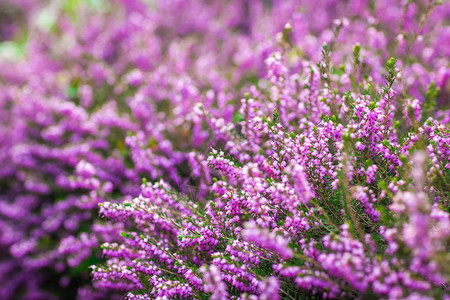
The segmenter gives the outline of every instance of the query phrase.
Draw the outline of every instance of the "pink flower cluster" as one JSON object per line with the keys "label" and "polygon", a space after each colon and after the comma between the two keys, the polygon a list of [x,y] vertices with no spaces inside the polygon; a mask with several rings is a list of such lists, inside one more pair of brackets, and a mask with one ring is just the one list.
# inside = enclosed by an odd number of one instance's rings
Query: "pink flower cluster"
{"label": "pink flower cluster", "polygon": [[[0,24],[0,278],[0,297],[6,299],[115,299],[125,295],[129,299],[259,299],[317,298],[448,299],[450,280],[449,260],[450,230],[450,109],[446,103],[450,94],[450,4],[436,0],[412,1],[255,0],[81,1],[40,2],[28,0],[1,4],[10,19],[12,10],[24,18]],[[2,57],[3,49],[13,48],[17,55]]]}

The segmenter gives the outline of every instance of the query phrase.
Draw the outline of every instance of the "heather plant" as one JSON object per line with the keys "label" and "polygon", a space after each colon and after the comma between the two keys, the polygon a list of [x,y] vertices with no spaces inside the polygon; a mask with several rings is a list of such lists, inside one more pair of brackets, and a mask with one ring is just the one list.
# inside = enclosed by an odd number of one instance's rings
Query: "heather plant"
{"label": "heather plant", "polygon": [[[298,56],[299,50],[292,46],[290,38],[292,24],[287,25],[280,36],[282,50],[267,58],[267,81],[260,81],[241,102],[241,107],[234,115],[234,123],[223,127],[214,126],[218,122],[200,102],[197,107],[198,116],[206,118],[215,135],[227,140],[222,149],[213,149],[206,161],[211,170],[213,184],[208,189],[207,203],[196,202],[177,192],[164,181],[143,183],[139,197],[119,203],[109,202],[100,204],[100,215],[114,222],[132,220],[136,229],[122,233],[125,243],[103,243],[103,252],[109,259],[105,265],[92,266],[95,287],[120,291],[129,290],[128,299],[180,298],[211,299],[324,298],[387,298],[430,299],[447,297],[449,280],[448,262],[449,228],[448,202],[449,160],[449,129],[438,118],[443,114],[436,111],[436,100],[442,95],[434,82],[411,84],[404,76],[416,77],[407,66],[403,71],[400,64],[408,66],[407,56],[400,55],[400,62],[393,58],[385,59],[384,70],[379,69],[384,52],[369,60],[361,53],[362,45],[354,44],[352,53],[333,60],[333,52],[340,45],[336,43],[342,20],[335,23],[335,38],[323,45],[320,62],[312,63]],[[448,60],[444,60],[444,67],[448,70]]]}
{"label": "heather plant", "polygon": [[[0,216],[1,297],[6,298],[119,298],[129,290],[128,298],[210,298],[385,297],[443,297],[448,291],[448,185],[449,179],[448,80],[449,4],[432,1],[154,1],[114,1],[53,1],[48,7],[36,1],[13,2],[29,27],[21,34],[22,22],[11,31],[0,22],[1,39],[11,39],[18,56],[0,62]],[[88,266],[93,264],[94,291],[88,287]],[[105,265],[99,256],[98,245],[104,242],[103,253],[108,260]]]}
{"label": "heather plant", "polygon": [[[4,298],[50,298],[64,293],[66,298],[90,298],[107,296],[78,288],[89,281],[89,265],[98,261],[97,249],[100,241],[117,240],[123,224],[103,224],[97,216],[98,203],[113,199],[120,200],[138,195],[141,175],[151,179],[164,178],[180,191],[193,193],[191,170],[200,166],[195,156],[217,142],[211,139],[202,125],[191,121],[194,104],[201,101],[222,124],[232,119],[232,98],[246,84],[245,79],[259,73],[258,63],[243,56],[236,58],[240,47],[252,48],[256,42],[265,40],[249,23],[242,24],[241,17],[230,14],[230,6],[199,1],[190,6],[181,2],[159,3],[156,10],[137,1],[126,1],[97,7],[83,3],[69,2],[59,8],[55,3],[38,11],[36,24],[31,20],[23,57],[8,58],[1,62],[1,143],[0,180],[2,268],[0,272],[3,283],[0,294]],[[262,56],[272,45],[268,44],[250,53]],[[272,18],[269,10],[264,9],[256,19]],[[236,11],[242,10],[239,2],[230,2]],[[56,17],[48,19],[48,14],[57,11]],[[199,11],[205,12],[201,17],[193,15]],[[179,14],[168,23],[174,12]],[[198,154],[192,155],[192,150],[197,150]]]}
{"label": "heather plant", "polygon": [[[424,299],[445,297],[449,283],[448,256],[449,229],[448,194],[440,185],[448,183],[448,129],[429,120],[420,126],[397,122],[402,118],[416,121],[423,116],[395,114],[395,104],[401,101],[394,84],[398,71],[395,59],[390,59],[386,66],[386,82],[384,86],[370,86],[361,94],[353,93],[335,94],[335,101],[323,102],[324,109],[305,113],[304,125],[292,131],[283,126],[283,118],[275,108],[270,118],[265,108],[273,101],[255,88],[253,97],[245,96],[239,113],[242,119],[227,131],[229,140],[223,151],[213,150],[206,161],[213,171],[213,183],[209,189],[211,200],[205,204],[191,201],[163,182],[143,182],[140,197],[120,203],[101,203],[100,215],[114,221],[132,220],[137,230],[122,233],[126,243],[106,243],[102,246],[104,254],[109,258],[106,265],[92,267],[95,285],[100,288],[130,291],[128,299],[179,298],[213,299],[234,298],[287,298],[310,297],[336,298],[363,297]],[[267,60],[269,80],[282,65],[280,52]],[[329,80],[321,78],[315,88],[318,95],[328,92]],[[339,105],[338,114],[330,116],[322,112],[332,110],[334,105]],[[446,140],[436,144],[430,130]],[[297,80],[307,83],[311,74],[306,73]],[[288,125],[298,121],[285,119]],[[276,88],[276,80],[268,90]],[[324,58],[328,48],[324,45]]]}

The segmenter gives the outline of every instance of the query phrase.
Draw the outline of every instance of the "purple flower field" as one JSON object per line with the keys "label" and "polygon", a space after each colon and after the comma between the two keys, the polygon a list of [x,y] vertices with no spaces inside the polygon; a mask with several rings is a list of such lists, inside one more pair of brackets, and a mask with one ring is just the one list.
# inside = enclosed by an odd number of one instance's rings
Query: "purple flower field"
{"label": "purple flower field", "polygon": [[431,0],[0,0],[0,299],[139,299],[262,299],[450,299],[450,1]]}

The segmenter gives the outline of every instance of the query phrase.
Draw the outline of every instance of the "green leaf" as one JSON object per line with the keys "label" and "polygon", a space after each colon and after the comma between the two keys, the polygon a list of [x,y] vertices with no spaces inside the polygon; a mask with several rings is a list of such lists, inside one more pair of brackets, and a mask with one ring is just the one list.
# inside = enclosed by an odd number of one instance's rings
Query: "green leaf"
{"label": "green leaf", "polygon": [[356,43],[353,48],[354,54],[355,56],[359,56],[361,48],[359,43]]}
{"label": "green leaf", "polygon": [[244,121],[244,119],[241,113],[239,112],[235,112],[233,115],[233,120],[232,120],[234,124]]}
{"label": "green leaf", "polygon": [[72,99],[77,97],[78,91],[78,90],[77,86],[73,85],[72,85],[66,90],[66,94],[69,98],[73,98]]}
{"label": "green leaf", "polygon": [[386,64],[386,68],[389,70],[393,70],[396,66],[397,60],[395,58],[391,57],[387,62]]}

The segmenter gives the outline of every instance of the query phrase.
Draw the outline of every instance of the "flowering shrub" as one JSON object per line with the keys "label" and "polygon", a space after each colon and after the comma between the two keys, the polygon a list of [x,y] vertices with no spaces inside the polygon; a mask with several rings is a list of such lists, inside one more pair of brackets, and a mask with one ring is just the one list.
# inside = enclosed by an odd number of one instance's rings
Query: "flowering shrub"
{"label": "flowering shrub", "polygon": [[[367,59],[360,44],[353,45],[353,53],[333,59],[332,54],[339,45],[335,40],[323,46],[321,60],[315,65],[298,56],[299,49],[289,45],[292,25],[288,25],[280,37],[283,52],[274,53],[267,60],[267,81],[256,87],[244,98],[233,124],[220,128],[211,127],[215,136],[220,136],[227,141],[222,150],[214,149],[206,160],[214,182],[208,190],[210,200],[205,203],[194,202],[176,192],[166,182],[143,183],[140,197],[120,203],[103,202],[100,210],[101,216],[114,221],[132,220],[137,229],[123,233],[125,243],[104,243],[103,252],[109,259],[106,265],[92,266],[95,285],[100,288],[133,291],[127,295],[131,299],[175,298],[284,298],[316,295],[326,298],[368,297],[385,298],[440,298],[446,294],[449,279],[448,260],[449,223],[447,190],[444,186],[449,180],[449,130],[434,118],[433,103],[439,94],[435,83],[420,87],[420,82],[409,83],[405,78],[417,76],[405,66],[402,74],[395,59],[388,59],[383,73],[380,68],[383,53]],[[335,22],[335,37],[345,25],[344,21]],[[200,116],[208,116],[207,109],[200,103],[197,108]],[[411,96],[419,91],[423,91],[422,101]],[[402,65],[407,65],[406,56],[400,53]]]}
{"label": "flowering shrub", "polygon": [[[406,115],[394,105],[403,97],[394,91],[398,71],[394,58],[387,61],[386,86],[378,87],[375,82],[364,83],[362,93],[354,92],[341,93],[328,87],[339,84],[322,75],[314,88],[307,86],[315,72],[306,68],[304,76],[280,74],[284,67],[281,53],[267,59],[271,84],[266,91],[254,91],[254,97],[245,96],[239,113],[244,118],[228,131],[229,140],[223,151],[213,150],[207,161],[214,175],[214,182],[209,189],[211,200],[205,204],[192,202],[176,192],[164,182],[143,183],[140,197],[120,203],[102,203],[100,213],[106,218],[117,221],[131,219],[138,229],[124,233],[125,243],[103,243],[104,254],[110,258],[105,266],[92,266],[96,286],[111,289],[130,289],[129,299],[151,299],[156,297],[209,298],[221,299],[227,297],[260,298],[317,295],[328,298],[345,297],[410,298],[443,297],[447,288],[449,275],[447,266],[449,233],[448,192],[443,186],[449,179],[449,130],[430,117],[422,127],[417,125],[423,114],[409,110]],[[318,95],[328,94],[332,99],[321,98],[323,105],[306,106],[301,125],[296,128],[298,114],[293,114],[286,108],[282,116],[281,99],[274,103],[269,95],[282,84],[288,90],[290,81]],[[284,106],[297,108],[302,102],[293,97]],[[272,104],[278,106],[269,119],[266,109]],[[326,62],[328,49],[325,44],[323,51]],[[325,114],[333,109],[338,115]]]}
{"label": "flowering shrub", "polygon": [[[108,225],[98,219],[98,203],[108,200],[138,196],[141,175],[153,179],[164,178],[180,191],[188,192],[193,183],[190,172],[199,163],[191,153],[194,149],[200,153],[215,143],[201,124],[192,118],[194,104],[200,101],[218,118],[218,125],[232,120],[233,98],[245,84],[245,78],[258,74],[264,55],[271,47],[269,42],[248,54],[258,41],[264,42],[265,37],[253,23],[241,25],[242,17],[230,13],[241,10],[239,1],[231,3],[232,7],[198,1],[194,5],[161,2],[157,11],[138,2],[128,1],[98,8],[82,3],[75,11],[78,15],[72,15],[69,5],[63,7],[56,18],[45,20],[46,14],[55,8],[51,5],[37,12],[36,24],[31,24],[24,58],[9,58],[1,62],[0,81],[1,124],[0,197],[2,265],[0,275],[4,283],[0,289],[1,298],[22,297],[47,299],[53,295],[46,292],[60,286],[66,298],[74,297],[79,286],[90,282],[88,265],[98,261],[99,241],[117,240],[123,224]],[[257,12],[257,22],[274,18],[268,10]],[[91,298],[96,296],[80,289],[79,298]],[[193,17],[196,11],[203,11],[205,15]],[[24,283],[27,289],[17,289]],[[223,45],[223,38],[229,42]]]}
{"label": "flowering shrub", "polygon": [[[450,114],[446,103],[450,70],[448,46],[450,5],[438,2],[362,1],[157,1],[153,3],[123,0],[114,2],[68,1],[61,7],[49,6],[27,10],[22,2],[16,2],[24,15],[39,14],[37,25],[30,16],[25,56],[0,62],[0,218],[1,280],[6,283],[0,288],[2,298],[119,298],[126,292],[129,299],[178,298],[354,298],[444,298],[449,291],[449,251]],[[91,264],[94,290],[87,286]],[[101,242],[106,262],[97,251]],[[55,9],[57,18],[44,18]]]}

